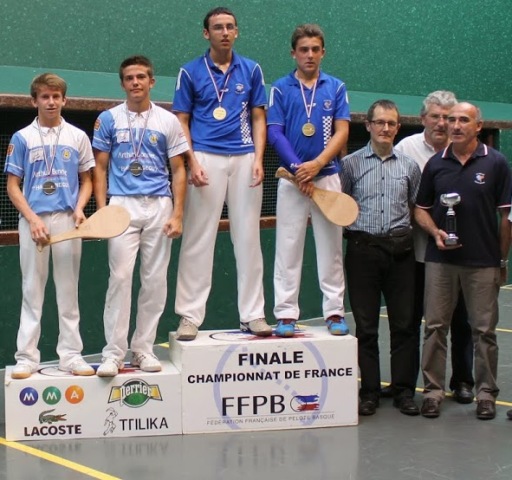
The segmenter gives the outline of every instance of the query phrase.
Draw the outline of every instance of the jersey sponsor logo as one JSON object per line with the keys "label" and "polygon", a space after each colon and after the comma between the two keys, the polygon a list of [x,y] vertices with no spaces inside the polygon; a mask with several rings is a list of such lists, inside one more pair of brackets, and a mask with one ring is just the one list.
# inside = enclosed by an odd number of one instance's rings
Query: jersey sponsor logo
{"label": "jersey sponsor logo", "polygon": [[235,92],[238,94],[243,94],[245,90],[245,88],[243,84],[239,83],[237,83],[235,87]]}
{"label": "jersey sponsor logo", "polygon": [[101,126],[101,121],[99,118],[95,121],[94,125],[94,129],[95,131],[99,131],[99,130]]}
{"label": "jersey sponsor logo", "polygon": [[129,131],[127,130],[118,130],[116,134],[116,138],[118,143],[124,143],[129,142],[130,138]]}
{"label": "jersey sponsor logo", "polygon": [[11,143],[11,144],[8,145],[7,152],[7,156],[11,156],[14,152],[15,148],[15,145]]}
{"label": "jersey sponsor logo", "polygon": [[29,163],[33,163],[44,160],[44,155],[42,147],[37,147],[33,149],[32,149],[29,154]]}
{"label": "jersey sponsor logo", "polygon": [[480,172],[475,174],[475,178],[474,183],[479,184],[485,184],[485,173],[480,173]]}
{"label": "jersey sponsor logo", "polygon": [[323,109],[327,111],[333,110],[332,109],[332,100],[328,99],[327,99],[323,101]]}

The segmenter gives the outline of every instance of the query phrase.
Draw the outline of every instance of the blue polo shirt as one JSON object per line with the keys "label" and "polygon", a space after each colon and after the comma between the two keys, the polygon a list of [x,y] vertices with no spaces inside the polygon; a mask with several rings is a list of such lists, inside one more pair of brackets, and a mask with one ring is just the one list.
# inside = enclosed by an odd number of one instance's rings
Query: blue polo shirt
{"label": "blue polo shirt", "polygon": [[[289,141],[295,153],[302,162],[314,159],[324,150],[333,133],[334,120],[345,120],[350,121],[349,103],[345,84],[341,80],[321,72],[317,84],[311,112],[310,122],[315,126],[315,134],[309,137],[305,136],[302,132],[302,127],[308,120],[299,81],[295,76],[295,71],[276,81],[271,87],[267,120],[268,125],[276,124],[284,127],[284,135]],[[340,172],[339,158],[333,158],[319,173],[319,175],[329,175]],[[307,105],[311,104],[313,88],[303,87]]]}
{"label": "blue polo shirt", "polygon": [[[171,192],[169,180],[168,160],[175,156],[183,153],[189,149],[181,124],[174,114],[152,103],[151,109],[140,114],[129,111],[125,102],[100,114],[95,124],[92,146],[97,150],[110,153],[110,158],[108,178],[108,196],[117,196],[147,195],[152,196],[171,196]],[[136,160],[142,167],[142,173],[138,176],[134,176],[130,171],[130,164]],[[136,157],[134,147],[139,155]]]}
{"label": "blue polo shirt", "polygon": [[454,207],[457,225],[457,233],[462,247],[454,250],[442,251],[437,248],[433,237],[429,237],[425,261],[475,267],[499,267],[501,255],[500,251],[498,218],[496,212],[497,208],[510,208],[512,191],[512,177],[506,158],[499,152],[484,144],[480,143],[469,160],[463,166],[454,156],[451,145],[444,150],[439,152],[428,161],[423,172],[416,203],[418,207],[428,209],[434,221],[439,228],[444,229],[447,208],[440,203],[440,195],[447,193],[459,193],[462,201]]}
{"label": "blue polo shirt", "polygon": [[[191,114],[190,127],[193,150],[219,154],[242,154],[254,152],[254,145],[252,135],[251,109],[255,107],[263,107],[267,104],[262,69],[256,62],[233,53],[232,62],[225,74],[212,62],[208,50],[204,55],[193,60],[181,68],[177,80],[173,104],[173,111]],[[218,120],[213,117],[213,112],[219,105],[218,97],[207,67],[205,63],[205,58],[220,93],[223,89],[222,107],[228,112],[224,120]]]}

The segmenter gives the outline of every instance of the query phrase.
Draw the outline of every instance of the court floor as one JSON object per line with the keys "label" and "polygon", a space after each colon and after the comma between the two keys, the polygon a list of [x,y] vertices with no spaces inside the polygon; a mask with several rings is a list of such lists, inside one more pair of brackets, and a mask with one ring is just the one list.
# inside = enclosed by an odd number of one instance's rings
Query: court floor
{"label": "court floor", "polygon": [[[512,421],[507,420],[506,411],[512,407],[512,285],[507,285],[501,290],[499,336],[500,355],[498,380],[501,389],[495,420],[482,421],[475,419],[475,405],[460,405],[449,398],[443,403],[441,417],[434,419],[402,416],[392,405],[392,400],[383,400],[377,414],[371,417],[361,417],[358,426],[279,431],[149,437],[17,442],[7,442],[4,437],[5,431],[3,392],[0,396],[0,479],[80,480],[93,478],[106,480],[170,478],[174,479],[271,480],[275,479],[404,480],[487,480],[512,479]],[[382,378],[389,381],[389,340],[385,309],[380,322]],[[159,345],[157,352],[163,358],[168,358],[166,348]],[[355,329],[350,313],[347,317],[352,333]],[[416,399],[420,405],[422,397],[420,387]]]}

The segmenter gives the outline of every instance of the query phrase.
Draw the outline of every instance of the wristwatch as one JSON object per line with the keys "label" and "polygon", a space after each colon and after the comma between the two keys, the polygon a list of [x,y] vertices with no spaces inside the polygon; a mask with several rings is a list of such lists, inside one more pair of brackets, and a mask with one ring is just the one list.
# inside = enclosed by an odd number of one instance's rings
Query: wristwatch
{"label": "wristwatch", "polygon": [[508,267],[509,260],[505,260],[501,259],[500,262],[500,268],[503,269]]}

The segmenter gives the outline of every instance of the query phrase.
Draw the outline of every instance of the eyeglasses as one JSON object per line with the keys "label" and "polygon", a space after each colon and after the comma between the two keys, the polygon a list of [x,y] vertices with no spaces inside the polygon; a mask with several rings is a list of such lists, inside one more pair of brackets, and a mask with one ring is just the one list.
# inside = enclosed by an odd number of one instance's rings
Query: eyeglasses
{"label": "eyeglasses", "polygon": [[431,119],[437,122],[442,118],[445,121],[449,120],[448,119],[448,115],[432,114],[428,114],[427,116]]}
{"label": "eyeglasses", "polygon": [[236,25],[232,24],[225,24],[227,25],[219,24],[213,24],[215,25],[211,26],[211,29],[216,32],[223,32],[225,28],[228,32],[235,30],[237,28]]}
{"label": "eyeglasses", "polygon": [[394,121],[376,120],[370,120],[369,122],[373,124],[378,128],[381,129],[385,127],[387,125],[390,129],[394,129],[398,126],[398,122]]}

